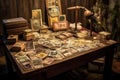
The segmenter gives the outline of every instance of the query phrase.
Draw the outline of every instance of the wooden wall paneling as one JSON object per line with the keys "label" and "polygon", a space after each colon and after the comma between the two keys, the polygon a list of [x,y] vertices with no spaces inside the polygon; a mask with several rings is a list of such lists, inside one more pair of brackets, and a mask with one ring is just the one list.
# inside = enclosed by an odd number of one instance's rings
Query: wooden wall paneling
{"label": "wooden wall paneling", "polygon": [[0,35],[3,35],[3,31],[2,24],[2,19],[4,15],[3,14],[4,9],[5,11],[4,2],[3,1],[5,0],[0,0]]}
{"label": "wooden wall paneling", "polygon": [[28,6],[29,13],[29,17],[28,22],[31,29],[31,22],[32,14],[32,10],[35,9],[35,1],[37,0],[30,0],[28,1],[29,5],[28,4],[29,8]]}
{"label": "wooden wall paneling", "polygon": [[30,0],[28,1],[29,5],[29,21],[32,17],[32,10],[35,9],[41,9],[42,13],[43,22],[44,20],[45,22],[45,16],[44,18],[45,14],[44,16],[45,12],[44,14],[45,10],[44,12],[45,8],[44,5],[45,7],[44,0]]}
{"label": "wooden wall paneling", "polygon": [[[67,10],[68,21],[72,23],[76,22],[75,21],[75,10]],[[70,7],[76,6],[75,5],[76,1],[74,0],[67,0],[68,4],[67,8]]]}
{"label": "wooden wall paneling", "polygon": [[[32,15],[31,16],[32,10],[33,9],[38,9],[38,8],[42,10],[42,15],[43,21],[47,21],[46,11],[45,0],[6,0],[8,1],[4,0],[0,0],[0,9],[1,7],[0,14],[1,14],[0,17],[1,20],[6,18],[19,17],[23,17],[28,20],[29,23],[30,21],[30,19]],[[75,21],[74,14],[75,16],[74,11],[68,11],[67,8],[70,7],[77,5],[75,4],[79,5],[84,6],[88,8],[90,8],[92,4],[93,6],[94,4],[93,2],[97,0],[61,0],[62,13],[65,14],[66,14],[66,16],[68,20],[69,21],[73,23]],[[83,12],[82,14],[80,10],[79,15],[79,20],[77,21],[82,21],[82,24],[84,20],[83,19],[84,16],[82,16]]]}
{"label": "wooden wall paneling", "polygon": [[9,2],[8,1],[0,0],[1,10],[0,9],[1,13],[1,16],[0,14],[1,20],[3,18],[7,18],[9,15]]}
{"label": "wooden wall paneling", "polygon": [[17,17],[17,9],[16,0],[9,0],[9,4],[10,6],[9,10],[10,14],[10,17],[13,18]]}
{"label": "wooden wall paneling", "polygon": [[67,8],[69,7],[69,3],[68,5],[69,0],[65,0],[66,2],[65,1],[66,5],[66,18],[69,22],[70,20],[69,19],[68,12]]}
{"label": "wooden wall paneling", "polygon": [[[6,0],[8,1],[4,0],[0,0],[0,22],[3,19],[8,18],[19,17],[23,17],[28,20],[29,24],[30,22],[30,20],[32,16],[32,10],[35,9],[41,9],[42,11],[42,16],[43,22],[46,22],[47,24],[48,20],[47,13],[46,9],[45,0]],[[94,3],[97,1],[101,1],[101,0],[61,0],[61,8],[62,14],[66,14],[66,18],[69,22],[74,23],[75,21],[75,11],[71,11],[67,10],[68,7],[77,6],[75,5],[84,6],[87,8],[91,10],[92,6],[96,4]],[[83,11],[81,10],[79,11],[78,22],[80,22],[84,25],[82,26],[87,26],[86,23],[87,25],[87,20],[83,15]],[[108,4],[108,2],[109,0],[106,1],[102,0],[103,2],[104,4]],[[1,34],[1,30],[0,32]]]}
{"label": "wooden wall paneling", "polygon": [[[84,15],[84,11],[85,10],[81,9],[79,11],[79,17],[78,21],[81,22],[84,27],[85,25],[86,19]],[[86,0],[78,0],[77,4],[80,6],[82,6],[87,7],[85,6]]]}
{"label": "wooden wall paneling", "polygon": [[67,11],[68,4],[67,0],[61,0],[61,8],[62,14],[65,14],[66,16],[66,20],[68,20]]}
{"label": "wooden wall paneling", "polygon": [[40,8],[40,4],[39,6],[40,2],[38,2],[42,0],[34,0],[34,7],[35,9],[39,9]]}
{"label": "wooden wall paneling", "polygon": [[16,9],[17,11],[16,7],[16,3],[15,5],[16,1],[17,0],[6,0],[8,1],[4,0],[0,0],[0,35],[4,35],[4,33],[2,23],[2,19],[6,19],[16,17],[17,16]]}
{"label": "wooden wall paneling", "polygon": [[30,20],[32,17],[32,10],[35,9],[40,9],[41,6],[38,5],[40,5],[40,1],[43,1],[41,0],[17,0],[17,2],[18,8],[17,6],[18,9],[17,14],[18,12],[18,17],[22,17],[28,20],[29,24],[30,27]]}
{"label": "wooden wall paneling", "polygon": [[23,5],[23,9],[24,7],[23,12],[23,17],[27,19],[29,23],[30,21],[31,13],[29,5],[30,5],[29,2],[29,0],[24,0]]}
{"label": "wooden wall paneling", "polygon": [[66,14],[66,18],[69,22],[70,20],[69,14],[70,16],[71,14],[70,12],[68,15],[68,10],[67,9],[69,6],[69,2],[72,2],[69,0],[61,0],[61,2],[62,14]]}
{"label": "wooden wall paneling", "polygon": [[[81,15],[82,19],[81,20],[83,27],[87,27],[86,22],[87,24],[87,20],[85,16],[84,17],[84,12],[82,12],[82,17]],[[86,0],[83,2],[83,6],[87,8],[87,4],[88,0]]]}
{"label": "wooden wall paneling", "polygon": [[2,19],[4,15],[3,16],[3,12],[5,9],[4,4],[4,0],[0,0],[0,22],[1,20]]}
{"label": "wooden wall paneling", "polygon": [[[83,15],[83,10],[81,9],[79,9],[79,10],[78,14],[79,12],[78,18],[78,22],[82,22],[84,16]],[[83,6],[84,5],[82,0],[77,0],[76,3],[76,5],[81,6]]]}
{"label": "wooden wall paneling", "polygon": [[29,0],[17,0],[17,6],[18,12],[17,10],[18,16],[18,17],[22,17],[28,20],[28,22],[31,16],[31,13],[29,11]]}
{"label": "wooden wall paneling", "polygon": [[[17,16],[19,17],[23,17],[22,13],[23,15],[23,9],[24,11],[23,6],[24,3],[22,2],[25,0],[17,0]],[[22,3],[22,4],[21,5],[21,3]]]}
{"label": "wooden wall paneling", "polygon": [[66,14],[67,12],[67,7],[68,5],[67,0],[60,0],[61,2],[61,8],[62,14]]}
{"label": "wooden wall paneling", "polygon": [[33,4],[34,6],[33,1],[35,0],[29,0],[29,15],[31,16],[29,16],[31,20],[32,16],[32,14]]}
{"label": "wooden wall paneling", "polygon": [[43,22],[47,21],[44,19],[47,19],[46,12],[45,0],[40,0],[40,4],[41,6],[40,7],[42,11],[42,18]]}

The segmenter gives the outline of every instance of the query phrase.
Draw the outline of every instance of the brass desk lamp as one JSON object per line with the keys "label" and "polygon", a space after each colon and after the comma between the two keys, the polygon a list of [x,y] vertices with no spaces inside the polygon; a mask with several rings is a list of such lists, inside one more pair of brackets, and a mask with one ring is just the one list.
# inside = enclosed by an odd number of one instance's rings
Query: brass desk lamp
{"label": "brass desk lamp", "polygon": [[78,11],[79,9],[83,9],[84,11],[84,16],[87,17],[90,24],[90,36],[92,36],[92,32],[91,19],[90,19],[92,15],[93,17],[93,12],[92,12],[86,8],[82,6],[75,6],[67,8],[69,10],[75,10],[75,27],[74,31],[76,32],[77,31],[77,27],[78,17]]}

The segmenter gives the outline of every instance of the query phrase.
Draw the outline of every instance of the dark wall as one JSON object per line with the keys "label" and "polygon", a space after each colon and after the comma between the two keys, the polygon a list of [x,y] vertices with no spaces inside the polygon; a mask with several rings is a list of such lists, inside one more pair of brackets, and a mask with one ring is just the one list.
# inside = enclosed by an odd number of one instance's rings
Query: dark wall
{"label": "dark wall", "polygon": [[[23,17],[27,19],[28,21],[31,17],[31,13],[32,9],[42,9],[43,20],[44,22],[46,17],[45,14],[46,14],[45,7],[45,0],[0,0],[0,15],[1,13],[0,18],[0,20],[7,18],[20,17],[22,16]],[[65,14],[67,14],[68,12],[66,8],[77,5],[85,6],[89,8],[94,4],[96,0],[61,0],[62,13],[63,12]],[[72,22],[74,21],[74,17],[72,13],[75,11],[71,12],[70,11],[71,15],[69,14],[68,15],[70,19],[68,20],[72,20]]]}
{"label": "dark wall", "polygon": [[31,13],[32,9],[42,9],[43,15],[42,13],[43,17],[43,21],[44,19],[45,14],[44,16],[45,8],[45,6],[44,1],[46,0],[0,0],[0,15],[1,13],[0,18],[1,20],[7,18],[22,17],[23,17],[28,20],[31,18]]}
{"label": "dark wall", "polygon": [[[42,9],[42,17],[44,22],[48,21],[47,20],[45,4],[45,0],[0,0],[0,21],[2,21],[2,19],[5,19],[18,17],[22,17],[28,20],[29,23],[31,18],[31,13],[32,9]],[[68,21],[73,22],[75,21],[74,16],[74,11],[68,11],[67,8],[72,6],[79,5],[87,7],[89,9],[94,5],[96,0],[61,0],[61,3],[62,13],[68,15],[66,16],[68,20]],[[78,15],[79,19],[78,17],[79,20],[77,21],[82,21],[80,22],[84,23],[84,18],[81,12],[79,12],[79,17]],[[1,27],[1,22],[0,25]],[[1,34],[1,30],[0,32]]]}
{"label": "dark wall", "polygon": [[45,21],[45,2],[44,1],[46,0],[0,0],[0,34],[2,34],[2,27],[1,29],[2,23],[1,25],[2,19],[14,18],[18,17],[22,17],[28,20],[28,22],[30,22],[32,9],[42,9],[42,14],[43,12],[42,17],[43,15],[43,21]]}

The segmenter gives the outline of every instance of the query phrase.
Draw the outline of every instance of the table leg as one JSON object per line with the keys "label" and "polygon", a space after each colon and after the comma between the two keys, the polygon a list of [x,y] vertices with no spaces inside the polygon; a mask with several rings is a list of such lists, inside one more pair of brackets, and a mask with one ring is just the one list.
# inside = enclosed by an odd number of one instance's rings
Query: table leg
{"label": "table leg", "polygon": [[103,75],[103,80],[113,80],[111,79],[112,77],[112,64],[113,60],[114,48],[113,47],[109,49],[105,55],[105,61]]}
{"label": "table leg", "polygon": [[4,46],[4,52],[6,60],[8,73],[10,73],[10,74],[14,72],[12,63],[8,54],[9,51],[7,49],[5,45]]}
{"label": "table leg", "polygon": [[[7,65],[8,73],[13,73],[14,72],[12,64],[8,56],[9,55],[6,55],[6,59]],[[7,54],[7,52],[4,53]]]}

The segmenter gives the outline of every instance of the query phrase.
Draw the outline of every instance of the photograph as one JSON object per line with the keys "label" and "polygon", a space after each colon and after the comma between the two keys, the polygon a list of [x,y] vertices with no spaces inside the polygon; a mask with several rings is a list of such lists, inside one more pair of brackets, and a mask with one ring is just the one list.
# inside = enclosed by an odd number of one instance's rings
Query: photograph
{"label": "photograph", "polygon": [[48,24],[51,28],[53,24],[53,22],[59,21],[59,19],[58,19],[60,14],[62,13],[61,10],[61,1],[59,0],[46,0],[46,6],[48,19]]}
{"label": "photograph", "polygon": [[29,51],[33,49],[34,49],[33,42],[34,41],[27,41],[26,44],[25,51]]}
{"label": "photograph", "polygon": [[48,56],[46,55],[49,55],[44,52],[40,52],[36,54],[36,57],[43,59],[44,58]]}
{"label": "photograph", "polygon": [[74,35],[70,32],[63,32],[62,35],[64,35],[68,38],[73,36]]}
{"label": "photograph", "polygon": [[66,57],[67,57],[72,55],[72,53],[68,51],[64,51],[62,54]]}
{"label": "photograph", "polygon": [[60,13],[59,11],[60,11],[58,6],[52,6],[48,7],[48,15],[50,15],[52,17],[58,17]]}
{"label": "photograph", "polygon": [[34,68],[42,68],[43,66],[42,61],[43,60],[37,57],[32,57],[31,60],[33,61],[31,61]]}
{"label": "photograph", "polygon": [[31,26],[32,30],[37,31],[39,30],[42,25],[42,13],[41,9],[35,9],[31,11],[33,12],[32,13]]}
{"label": "photograph", "polygon": [[59,21],[66,21],[66,15],[59,15]]}
{"label": "photograph", "polygon": [[66,21],[60,21],[59,24],[60,29],[63,30],[67,30],[68,28],[68,22]]}
{"label": "photograph", "polygon": [[42,21],[42,14],[41,9],[33,9],[32,12],[32,19],[41,19]]}
{"label": "photograph", "polygon": [[60,21],[58,22],[54,22],[53,25],[53,30],[55,31],[66,30],[70,27],[68,27],[68,22],[66,21]]}
{"label": "photograph", "polygon": [[34,31],[39,31],[42,25],[41,20],[39,19],[31,19],[31,29]]}
{"label": "photograph", "polygon": [[58,6],[59,5],[59,1],[58,3],[59,0],[46,0],[48,6]]}
{"label": "photograph", "polygon": [[33,69],[33,68],[30,62],[23,62],[22,64],[21,62],[21,66],[25,69],[23,70],[28,70]]}
{"label": "photograph", "polygon": [[52,57],[49,56],[43,59],[43,64],[48,64],[46,65],[52,64],[55,59]]}
{"label": "photograph", "polygon": [[56,34],[56,38],[58,38],[62,40],[66,39],[67,37],[65,35],[61,34],[57,35]]}
{"label": "photograph", "polygon": [[48,4],[48,6],[54,6],[55,4],[55,0],[47,0]]}

